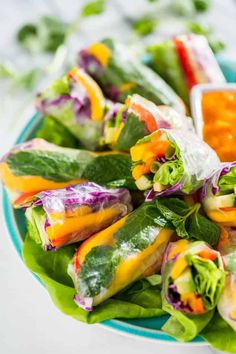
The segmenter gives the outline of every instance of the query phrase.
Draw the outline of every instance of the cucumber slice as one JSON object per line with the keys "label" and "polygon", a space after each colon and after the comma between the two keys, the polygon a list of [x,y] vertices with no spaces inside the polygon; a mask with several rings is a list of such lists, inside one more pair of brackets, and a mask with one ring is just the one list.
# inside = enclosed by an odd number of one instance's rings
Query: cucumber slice
{"label": "cucumber slice", "polygon": [[166,187],[160,183],[159,182],[155,182],[153,186],[154,191],[156,192],[160,192],[164,190],[165,190]]}
{"label": "cucumber slice", "polygon": [[138,189],[141,190],[147,190],[151,188],[152,188],[152,178],[150,176],[144,175],[141,177],[135,182]]}
{"label": "cucumber slice", "polygon": [[235,194],[227,194],[229,195],[216,196],[212,197],[208,197],[204,198],[203,203],[203,205],[206,210],[213,210],[226,207],[234,207],[235,205],[235,198],[236,198]]}
{"label": "cucumber slice", "polygon": [[105,137],[105,142],[106,144],[110,144],[112,143],[116,128],[112,127],[107,127],[105,130],[104,139]]}
{"label": "cucumber slice", "polygon": [[177,291],[181,294],[194,292],[195,290],[195,288],[192,276],[190,269],[186,269],[175,281],[174,284],[176,285],[177,289]]}

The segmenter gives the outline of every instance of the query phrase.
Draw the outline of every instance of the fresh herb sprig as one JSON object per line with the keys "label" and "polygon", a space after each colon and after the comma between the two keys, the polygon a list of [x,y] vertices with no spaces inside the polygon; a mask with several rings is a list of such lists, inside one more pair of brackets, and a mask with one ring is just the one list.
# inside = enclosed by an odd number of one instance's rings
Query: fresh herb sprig
{"label": "fresh herb sprig", "polygon": [[178,198],[170,198],[163,198],[157,199],[156,204],[158,209],[163,216],[172,223],[176,231],[177,235],[183,238],[190,239],[195,239],[204,241],[213,246],[218,242],[220,235],[220,228],[204,216],[199,213],[200,207],[201,207],[200,203],[197,203],[192,206],[190,206],[182,200]]}

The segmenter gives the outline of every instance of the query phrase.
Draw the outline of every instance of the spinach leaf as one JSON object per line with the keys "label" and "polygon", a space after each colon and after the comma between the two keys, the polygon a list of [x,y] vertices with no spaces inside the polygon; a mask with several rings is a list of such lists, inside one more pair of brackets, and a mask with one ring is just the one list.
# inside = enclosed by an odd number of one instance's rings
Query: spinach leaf
{"label": "spinach leaf", "polygon": [[8,157],[7,162],[12,172],[17,176],[40,176],[46,179],[59,182],[68,181],[73,179],[80,178],[82,173],[81,169],[80,162],[76,157],[72,157],[62,153],[53,151],[35,150],[29,150],[27,151],[20,151],[12,154]]}
{"label": "spinach leaf", "polygon": [[219,239],[220,235],[220,230],[218,226],[205,217],[199,214],[200,204],[198,203],[192,206],[190,206],[182,200],[175,198],[161,198],[156,201],[157,207],[160,212],[168,221],[172,223],[178,236],[188,239],[193,238],[193,239],[202,240],[206,242],[211,245],[215,245]]}
{"label": "spinach leaf", "polygon": [[122,248],[126,251],[131,252],[140,251],[146,248],[150,245],[156,240],[156,236],[158,231],[160,227],[170,228],[174,228],[160,213],[156,207],[152,202],[146,202],[132,213],[130,215],[123,226],[114,235],[114,239],[116,239],[116,245],[122,249]]}
{"label": "spinach leaf", "polygon": [[86,256],[84,261],[81,266],[78,279],[78,287],[81,294],[85,297],[93,297],[100,293],[104,288],[107,288],[113,279],[115,272],[116,267],[119,261],[119,257],[116,257],[115,249],[110,246],[105,246],[103,245],[92,248],[90,252]]}
{"label": "spinach leaf", "polygon": [[81,13],[82,17],[86,17],[96,15],[98,15],[104,12],[105,8],[105,0],[94,0],[96,1],[87,2],[89,3],[85,4],[83,8]]}
{"label": "spinach leaf", "polygon": [[42,138],[46,140],[51,143],[53,143],[60,146],[72,148],[78,148],[79,146],[79,141],[72,135],[68,129],[53,118],[49,116],[45,116],[43,120],[43,124],[37,132],[36,137]]}
{"label": "spinach leaf", "polygon": [[131,161],[129,156],[120,154],[113,154],[109,155],[99,156],[92,161],[88,164],[82,176],[84,178],[90,181],[100,184],[104,185],[108,185],[112,187],[125,187],[132,190],[136,190],[137,188],[133,179],[131,172]]}
{"label": "spinach leaf", "polygon": [[154,32],[157,26],[157,20],[154,18],[148,16],[144,16],[134,22],[132,26],[132,27],[136,34],[142,37],[146,36]]}
{"label": "spinach leaf", "polygon": [[135,145],[137,141],[147,135],[147,131],[145,127],[145,123],[139,120],[137,116],[136,115],[132,113],[128,113],[127,116],[125,124],[114,147],[114,149],[121,150],[121,151],[126,150],[126,151],[130,149],[133,145]]}

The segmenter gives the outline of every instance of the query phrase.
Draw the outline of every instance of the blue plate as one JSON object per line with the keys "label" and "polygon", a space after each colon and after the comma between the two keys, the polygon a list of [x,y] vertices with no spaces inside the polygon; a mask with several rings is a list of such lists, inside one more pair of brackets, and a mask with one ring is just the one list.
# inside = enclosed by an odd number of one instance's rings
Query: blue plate
{"label": "blue plate", "polygon": [[[111,320],[103,322],[102,325],[114,330],[121,332],[128,335],[133,335],[149,339],[178,344],[175,339],[160,330],[169,316],[160,316],[162,317],[126,320]],[[3,193],[3,210],[8,230],[12,241],[20,257],[24,238],[26,233],[26,227],[24,214],[22,210],[13,210],[6,191],[4,188]],[[42,121],[40,114],[35,114],[30,120],[20,134],[15,144],[17,144],[30,139],[35,136],[35,132],[39,127]],[[190,343],[185,343],[191,345],[208,345],[199,335]]]}

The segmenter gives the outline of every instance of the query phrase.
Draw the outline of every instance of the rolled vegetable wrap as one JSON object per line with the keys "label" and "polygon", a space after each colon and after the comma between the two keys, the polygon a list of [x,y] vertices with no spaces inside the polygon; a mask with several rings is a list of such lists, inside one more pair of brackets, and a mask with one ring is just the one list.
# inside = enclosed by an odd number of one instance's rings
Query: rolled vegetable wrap
{"label": "rolled vegetable wrap", "polygon": [[104,120],[103,131],[103,135],[101,143],[108,145],[113,149],[128,151],[138,140],[160,128],[175,129],[191,129],[191,121],[183,114],[177,112],[169,106],[162,105],[157,106],[152,102],[137,94],[133,94],[127,98],[124,105],[118,103],[114,105],[113,109],[110,110]]}
{"label": "rolled vegetable wrap", "polygon": [[182,193],[191,194],[203,185],[203,183],[212,173],[219,164],[219,160],[215,152],[205,143],[194,134],[188,131],[180,130],[169,130],[161,129],[138,141],[130,150],[133,164],[132,174],[136,182],[137,187],[141,190],[147,190],[153,188],[154,192],[160,196],[178,193]]}
{"label": "rolled vegetable wrap", "polygon": [[224,266],[227,271],[236,273],[236,228],[234,227],[225,226],[221,226],[220,238],[217,244],[217,249],[220,253],[222,257],[224,262]]}
{"label": "rolled vegetable wrap", "polygon": [[62,246],[83,240],[95,233],[107,227],[131,211],[131,198],[127,189],[108,189],[91,182],[87,182],[77,185],[73,185],[62,189],[50,190],[44,191],[34,196],[33,201],[26,211],[26,217],[28,221],[28,228],[30,236],[38,243],[42,244],[45,250],[49,250],[53,248],[58,248]]}
{"label": "rolled vegetable wrap", "polygon": [[175,309],[188,314],[202,314],[216,307],[224,285],[225,277],[222,260],[219,252],[216,251],[209,247],[209,245],[201,241],[192,242],[185,240],[180,240],[169,244],[165,254],[162,268],[163,290],[163,295],[167,302]]}
{"label": "rolled vegetable wrap", "polygon": [[183,103],[170,87],[155,73],[144,65],[139,62],[129,54],[128,49],[114,42],[110,39],[106,39],[101,42],[95,43],[90,46],[86,49],[80,51],[78,59],[79,66],[85,69],[99,84],[105,93],[107,97],[113,101],[124,102],[127,96],[131,94],[136,93],[150,100],[156,104],[162,104],[171,106],[180,112],[184,112],[185,110]]}
{"label": "rolled vegetable wrap", "polygon": [[194,85],[201,83],[224,83],[225,79],[210,47],[205,37],[201,35],[191,34],[178,36],[165,42],[149,46],[146,51],[152,56],[151,66],[177,93],[187,104],[189,101],[189,92]]}
{"label": "rolled vegetable wrap", "polygon": [[160,269],[164,252],[173,232],[172,230],[162,227],[169,227],[163,218],[161,218],[155,205],[151,203],[146,203],[111,226],[93,236],[82,244],[77,251],[69,266],[68,271],[73,280],[77,293],[75,297],[75,302],[81,307],[88,311],[92,310],[93,306],[97,305],[115,294],[136,280],[140,278],[154,273]]}
{"label": "rolled vegetable wrap", "polygon": [[53,117],[66,127],[75,137],[79,139],[84,146],[90,149],[94,149],[98,145],[102,120],[104,116],[105,100],[102,92],[100,88],[97,84],[83,69],[75,67],[73,69],[60,79],[54,82],[37,96],[36,103],[36,108],[45,116]]}
{"label": "rolled vegetable wrap", "polygon": [[33,140],[20,144],[11,149],[0,161],[0,172],[1,178],[8,190],[12,199],[16,205],[21,203],[24,199],[33,195],[42,190],[51,189],[62,188],[71,184],[83,182],[82,175],[84,164],[80,164],[79,161],[90,160],[94,158],[92,153],[83,151],[60,147],[49,143],[42,139],[33,139]]}
{"label": "rolled vegetable wrap", "polygon": [[60,147],[49,143],[42,139],[35,139],[18,145],[5,155],[0,162],[0,175],[9,192],[15,207],[19,207],[27,200],[40,191],[61,188],[74,184],[81,183],[88,180],[104,185],[113,184],[117,187],[127,187],[130,189],[135,189],[135,185],[130,171],[131,167],[130,157],[123,154],[101,154],[88,151]]}
{"label": "rolled vegetable wrap", "polygon": [[236,273],[228,273],[226,277],[224,288],[219,301],[218,306],[218,310],[222,318],[236,331]]}
{"label": "rolled vegetable wrap", "polygon": [[235,196],[236,188],[236,162],[232,162],[230,163],[222,163],[211,177],[206,183],[203,189],[202,196],[202,201],[204,209],[208,217],[214,221],[221,224],[221,225],[236,226],[236,194]]}

